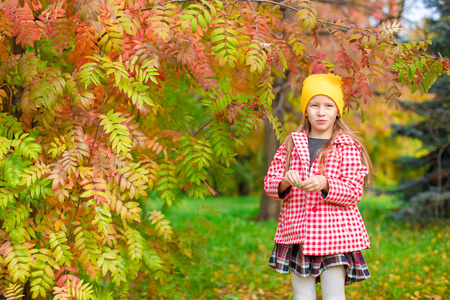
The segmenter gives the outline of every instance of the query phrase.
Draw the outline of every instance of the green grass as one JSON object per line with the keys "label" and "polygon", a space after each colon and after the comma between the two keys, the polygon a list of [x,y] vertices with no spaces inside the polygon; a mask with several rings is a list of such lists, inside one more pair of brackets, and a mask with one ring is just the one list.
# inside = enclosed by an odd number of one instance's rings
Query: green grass
{"label": "green grass", "polygon": [[[292,299],[292,294],[289,277],[277,273],[266,265],[273,246],[273,238],[277,223],[273,221],[258,222],[254,221],[259,209],[259,197],[221,197],[209,198],[204,201],[188,199],[182,202],[167,213],[167,218],[172,221],[174,228],[183,229],[190,223],[203,235],[207,238],[207,246],[199,246],[201,256],[195,261],[195,265],[187,275],[183,283],[187,288],[185,294],[186,299]],[[404,221],[395,221],[388,217],[389,210],[396,206],[392,198],[385,196],[365,197],[359,206],[371,239],[372,248],[363,252],[372,275],[371,279],[346,287],[347,299],[450,299],[450,292],[446,289],[449,285],[449,268],[447,264],[450,247],[450,223],[431,224],[424,227],[415,226]],[[320,284],[318,288],[320,295]]]}

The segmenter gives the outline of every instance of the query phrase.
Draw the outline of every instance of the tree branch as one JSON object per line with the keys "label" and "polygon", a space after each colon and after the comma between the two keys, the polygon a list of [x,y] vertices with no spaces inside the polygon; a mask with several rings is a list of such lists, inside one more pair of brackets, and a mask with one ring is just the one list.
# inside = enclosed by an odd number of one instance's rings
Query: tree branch
{"label": "tree branch", "polygon": [[[68,237],[68,241],[70,242],[72,237],[73,229],[73,222],[74,222],[79,210],[80,206],[81,199],[78,199],[78,200],[75,212],[70,223],[70,225]],[[99,119],[97,126],[95,135],[90,152],[90,157],[89,155],[87,166],[91,165],[90,164],[91,159],[93,150],[95,145],[101,121]],[[111,93],[105,95],[105,98],[102,106],[99,111],[99,113],[101,113],[106,103],[109,99],[113,93],[113,91],[111,91]]]}
{"label": "tree branch", "polygon": [[253,14],[255,18],[255,29],[257,37],[259,38],[258,23],[258,21],[256,13],[252,4],[251,5],[251,0],[247,0],[253,12]]}
{"label": "tree branch", "polygon": [[[284,4],[269,0],[236,0],[239,2],[247,2],[250,4],[251,2],[266,3],[285,8],[298,12],[298,9],[289,5]],[[322,26],[331,34],[326,26],[327,25],[340,28],[341,29],[348,30],[352,29],[351,27],[321,20],[317,18],[317,22],[321,23]],[[168,2],[159,4],[151,7],[142,8],[141,11],[151,10],[156,7],[161,5],[164,6],[171,3],[194,2],[200,2],[197,0],[173,0]],[[441,59],[433,54],[430,55],[413,50],[417,54],[421,56],[430,56],[439,59]],[[320,2],[335,4],[337,3],[325,0],[318,1]],[[387,43],[394,46],[398,45],[395,43]]]}
{"label": "tree branch", "polygon": [[[253,2],[266,3],[274,5],[283,7],[297,12],[300,10],[296,8],[285,4],[269,0],[239,0],[237,1],[244,2]],[[165,5],[173,3],[188,2],[197,2],[197,0],[173,0],[168,2],[159,4],[151,7],[147,7],[140,10],[143,11],[151,10],[156,7],[161,5],[165,6]],[[323,25],[324,24],[325,24],[337,27],[348,30],[352,29],[350,27],[333,23],[324,21],[318,19],[317,21]],[[255,12],[253,8],[252,6],[252,10]]]}
{"label": "tree branch", "polygon": [[214,121],[212,120],[216,118],[215,117],[211,117],[213,118],[209,118],[211,119],[199,129],[198,129],[197,133],[196,131],[192,136],[194,137],[195,136],[200,132],[212,121]]}

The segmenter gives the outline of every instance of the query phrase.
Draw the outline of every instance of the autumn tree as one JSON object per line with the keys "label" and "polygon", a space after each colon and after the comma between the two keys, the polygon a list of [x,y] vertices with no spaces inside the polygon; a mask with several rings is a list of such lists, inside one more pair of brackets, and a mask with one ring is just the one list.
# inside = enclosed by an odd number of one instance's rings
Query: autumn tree
{"label": "autumn tree", "polygon": [[[238,1],[203,0],[199,1],[37,0],[13,0],[0,3],[0,107],[0,294],[6,299],[88,299],[139,298],[154,299],[183,297],[187,290],[181,278],[194,264],[204,239],[189,223],[184,229],[174,230],[164,214],[183,197],[203,198],[215,194],[218,185],[226,183],[237,154],[234,147],[250,135],[260,119],[266,116],[280,141],[286,134],[273,114],[272,104],[276,96],[273,74],[290,82],[294,89],[299,89],[303,78],[312,72],[333,72],[343,77],[346,103],[349,109],[356,109],[372,98],[369,83],[380,84],[386,89],[386,101],[394,105],[399,95],[399,85],[404,84],[425,93],[443,70],[444,60],[427,53],[428,41],[395,43],[395,34],[400,28],[398,22],[387,20],[374,28],[364,28],[345,17],[330,17],[321,14],[314,1],[302,0],[279,3],[266,0]],[[320,55],[320,34],[324,29],[338,44],[332,55]]]}

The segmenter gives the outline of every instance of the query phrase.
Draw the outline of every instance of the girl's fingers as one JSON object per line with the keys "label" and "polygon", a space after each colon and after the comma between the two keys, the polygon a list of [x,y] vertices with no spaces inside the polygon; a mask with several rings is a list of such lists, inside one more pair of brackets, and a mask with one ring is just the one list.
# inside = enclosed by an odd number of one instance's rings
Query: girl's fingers
{"label": "girl's fingers", "polygon": [[302,189],[308,192],[316,192],[320,191],[320,185],[316,182],[315,181],[307,180],[301,186]]}
{"label": "girl's fingers", "polygon": [[310,192],[318,192],[322,190],[324,188],[321,180],[321,176],[322,177],[326,178],[322,175],[315,175],[305,180],[301,186],[305,191]]}
{"label": "girl's fingers", "polygon": [[300,177],[297,171],[291,170],[292,171],[288,171],[287,175],[286,173],[286,178],[288,182],[290,185],[294,185],[299,182],[300,182]]}

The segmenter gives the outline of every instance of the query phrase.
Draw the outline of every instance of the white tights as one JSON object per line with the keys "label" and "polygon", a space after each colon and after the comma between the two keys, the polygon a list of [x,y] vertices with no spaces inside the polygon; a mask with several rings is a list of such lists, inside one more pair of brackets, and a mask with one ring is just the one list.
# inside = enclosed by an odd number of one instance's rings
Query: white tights
{"label": "white tights", "polygon": [[[344,266],[337,266],[324,270],[320,276],[321,280],[322,290],[322,296],[323,300],[345,300],[345,280],[346,274]],[[316,277],[301,277],[297,275],[291,271],[290,274],[293,287],[294,291],[294,300],[316,300]]]}

